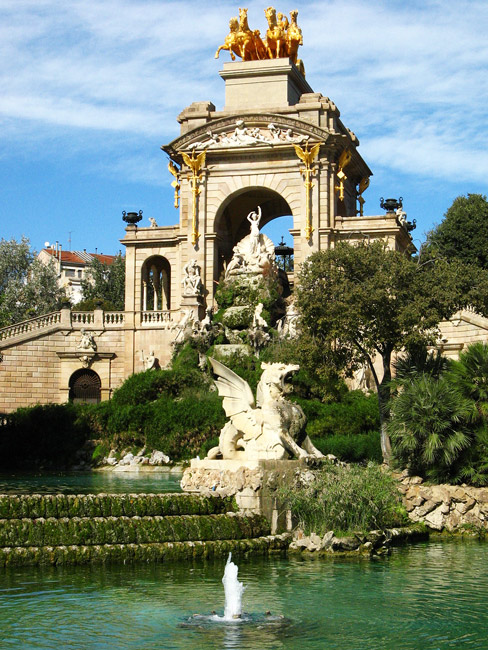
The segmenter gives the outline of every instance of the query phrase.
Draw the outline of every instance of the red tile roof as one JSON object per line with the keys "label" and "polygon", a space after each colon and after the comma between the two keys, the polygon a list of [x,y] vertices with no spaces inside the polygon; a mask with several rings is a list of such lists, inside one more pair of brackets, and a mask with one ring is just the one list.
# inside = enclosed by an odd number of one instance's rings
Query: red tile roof
{"label": "red tile roof", "polygon": [[[61,262],[66,263],[81,264],[85,265],[89,263],[88,256],[98,259],[102,264],[110,265],[114,262],[117,256],[94,253],[86,253],[80,254],[76,251],[65,251],[63,250],[60,252],[61,256]],[[43,252],[53,256],[58,257],[60,251],[56,252],[53,248],[43,249]]]}

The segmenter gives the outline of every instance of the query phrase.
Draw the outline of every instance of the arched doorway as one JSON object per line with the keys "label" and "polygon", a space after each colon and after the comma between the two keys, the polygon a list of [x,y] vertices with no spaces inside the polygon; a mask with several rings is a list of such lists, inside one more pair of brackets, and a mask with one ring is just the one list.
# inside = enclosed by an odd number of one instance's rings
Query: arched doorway
{"label": "arched doorway", "polygon": [[270,222],[282,216],[293,216],[290,207],[285,199],[275,191],[262,187],[251,187],[239,191],[231,195],[221,206],[216,216],[215,229],[216,233],[217,273],[216,281],[220,277],[225,264],[229,262],[232,257],[234,245],[250,233],[250,224],[246,216],[260,205],[262,216],[260,222],[260,230]]}
{"label": "arched doorway", "polygon": [[97,403],[101,401],[101,381],[99,375],[91,369],[80,369],[73,373],[69,382],[69,401],[76,403]]}
{"label": "arched doorway", "polygon": [[171,310],[170,282],[171,268],[167,259],[161,256],[156,255],[147,259],[144,263],[142,269],[142,285],[141,289],[142,293],[141,297],[142,311],[158,311]]}

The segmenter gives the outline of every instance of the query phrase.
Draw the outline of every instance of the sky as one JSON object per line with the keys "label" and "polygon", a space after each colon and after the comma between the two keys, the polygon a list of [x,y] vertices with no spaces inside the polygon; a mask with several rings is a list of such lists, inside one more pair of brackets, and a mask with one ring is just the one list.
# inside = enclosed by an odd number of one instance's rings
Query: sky
{"label": "sky", "polygon": [[[166,155],[159,148],[179,135],[178,113],[194,101],[212,101],[220,111],[224,103],[224,83],[218,73],[229,56],[225,51],[217,61],[213,55],[228,33],[228,20],[238,14],[238,3],[216,0],[211,3],[195,0],[0,0],[0,239],[28,237],[34,250],[59,240],[64,249],[114,254],[123,248],[119,240],[125,235],[122,211],[142,210],[146,227],[151,216],[162,226],[178,223]],[[409,220],[417,219],[414,241],[418,246],[428,230],[440,221],[456,196],[469,193],[487,194],[488,164],[488,1],[479,0],[326,0],[319,2],[293,2],[289,5],[276,5],[277,11],[299,10],[298,21],[305,42],[298,55],[304,61],[308,84],[338,105],[343,123],[359,137],[359,151],[374,174],[366,194],[365,214],[382,214],[379,197],[401,197]],[[265,31],[264,2],[247,1],[250,28]],[[277,220],[272,236],[277,242],[290,224]]]}

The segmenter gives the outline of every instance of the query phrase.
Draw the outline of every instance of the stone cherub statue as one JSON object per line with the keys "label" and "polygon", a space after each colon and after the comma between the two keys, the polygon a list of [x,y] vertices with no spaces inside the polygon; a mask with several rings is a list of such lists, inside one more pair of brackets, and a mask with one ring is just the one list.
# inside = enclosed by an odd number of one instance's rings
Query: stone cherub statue
{"label": "stone cherub statue", "polygon": [[216,384],[219,394],[223,398],[223,407],[229,420],[221,430],[218,447],[211,449],[208,454],[208,459],[277,460],[289,458],[323,458],[323,454],[315,447],[305,432],[306,418],[300,406],[284,398],[286,377],[299,370],[299,366],[279,363],[262,363],[263,372],[256,393],[256,402],[248,383],[220,362],[209,357],[213,370],[217,376]]}

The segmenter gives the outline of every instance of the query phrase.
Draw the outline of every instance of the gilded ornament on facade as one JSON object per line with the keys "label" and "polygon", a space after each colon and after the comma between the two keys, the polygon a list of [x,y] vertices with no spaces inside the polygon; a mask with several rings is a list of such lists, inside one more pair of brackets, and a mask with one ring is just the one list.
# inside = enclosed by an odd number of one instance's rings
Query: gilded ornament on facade
{"label": "gilded ornament on facade", "polygon": [[195,247],[200,236],[197,229],[197,199],[201,191],[198,185],[202,177],[201,169],[205,166],[206,156],[206,149],[197,156],[196,157],[193,149],[191,158],[187,153],[182,152],[182,156],[185,163],[191,170],[192,174],[191,180],[192,202],[192,232],[191,241],[193,246]]}
{"label": "gilded ornament on facade", "polygon": [[318,142],[309,151],[307,142],[304,149],[298,145],[294,144],[294,148],[297,156],[304,163],[305,167],[300,169],[300,171],[305,178],[306,204],[306,217],[305,236],[309,240],[314,230],[312,226],[311,212],[310,195],[312,189],[314,185],[311,179],[311,177],[314,171],[313,164],[319,154],[320,146],[324,143]]}
{"label": "gilded ornament on facade", "polygon": [[365,200],[362,195],[366,190],[369,186],[370,182],[370,177],[364,177],[360,182],[358,187],[357,196],[357,200],[359,204],[358,212],[360,216],[363,216],[364,210],[364,206]]}
{"label": "gilded ornament on facade", "polygon": [[343,201],[344,199],[344,181],[347,180],[347,176],[344,171],[344,168],[348,165],[351,160],[352,156],[351,152],[349,150],[345,149],[342,153],[339,159],[338,164],[338,171],[336,175],[340,183],[334,187],[336,191],[340,200]]}
{"label": "gilded ornament on facade", "polygon": [[180,184],[179,175],[180,171],[176,165],[170,160],[168,164],[168,169],[175,179],[171,184],[174,189],[174,207],[177,208],[179,207],[179,194],[181,186]]}
{"label": "gilded ornament on facade", "polygon": [[251,30],[248,23],[246,8],[239,8],[239,18],[234,17],[229,20],[229,32],[224,42],[216,51],[215,58],[219,58],[221,50],[227,50],[233,61],[238,57],[245,61],[249,61],[282,58],[289,58],[298,65],[298,47],[303,44],[302,32],[297,23],[298,10],[290,11],[290,20],[282,13],[277,13],[272,6],[264,10],[268,25],[264,41],[259,30]]}

